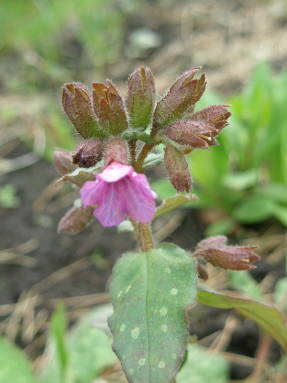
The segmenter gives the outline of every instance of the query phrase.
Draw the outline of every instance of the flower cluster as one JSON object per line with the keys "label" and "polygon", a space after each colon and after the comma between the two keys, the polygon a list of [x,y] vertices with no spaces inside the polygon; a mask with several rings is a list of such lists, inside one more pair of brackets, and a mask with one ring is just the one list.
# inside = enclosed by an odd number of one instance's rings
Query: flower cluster
{"label": "flower cluster", "polygon": [[[64,180],[69,181],[81,188],[80,193],[82,202],[81,206],[74,206],[59,223],[59,231],[79,232],[91,219],[91,210],[103,226],[116,226],[127,217],[142,223],[150,222],[155,214],[155,193],[150,189],[147,179],[143,173],[146,157],[151,149],[160,143],[165,146],[163,161],[172,184],[178,192],[191,192],[192,182],[185,155],[196,148],[204,149],[217,144],[216,137],[225,126],[230,115],[226,105],[215,105],[195,112],[195,105],[202,95],[206,87],[205,74],[198,75],[201,68],[193,68],[179,77],[162,98],[156,104],[154,79],[150,68],[142,67],[133,72],[128,78],[128,91],[125,100],[110,80],[105,83],[93,82],[91,92],[84,84],[77,82],[65,84],[63,88],[62,101],[63,109],[83,140],[73,153],[59,151],[55,152],[55,163]],[[74,217],[82,216],[81,225],[72,224]]]}

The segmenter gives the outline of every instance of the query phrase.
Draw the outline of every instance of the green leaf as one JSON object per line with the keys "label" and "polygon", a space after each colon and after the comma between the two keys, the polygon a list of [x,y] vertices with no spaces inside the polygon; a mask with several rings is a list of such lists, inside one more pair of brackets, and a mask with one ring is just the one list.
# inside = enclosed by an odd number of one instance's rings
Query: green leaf
{"label": "green leaf", "polygon": [[66,339],[66,343],[69,354],[69,363],[67,372],[65,378],[62,377],[58,358],[55,357],[55,345],[54,336],[50,341],[50,346],[47,353],[48,363],[42,372],[39,378],[40,383],[69,383],[73,382],[78,383],[90,383],[99,376],[102,371],[106,368],[113,365],[117,359],[111,348],[111,340],[104,332],[96,327],[96,323],[106,321],[107,316],[111,313],[111,306],[102,306],[94,310],[83,318],[72,330],[68,335]]}
{"label": "green leaf", "polygon": [[4,338],[0,337],[0,383],[35,383],[36,381],[33,375],[32,368],[31,364],[27,358],[24,352],[23,352],[11,343]]}
{"label": "green leaf", "polygon": [[131,129],[124,131],[122,135],[122,138],[126,140],[140,140],[144,142],[149,144],[153,144],[153,140],[150,135],[150,134],[140,131],[137,129]]}
{"label": "green leaf", "polygon": [[274,299],[276,304],[283,305],[285,310],[286,308],[287,310],[287,277],[283,278],[282,278],[275,284]]}
{"label": "green leaf", "polygon": [[163,178],[159,180],[152,183],[152,188],[157,194],[159,198],[163,200],[164,199],[172,197],[176,192],[176,191],[173,187],[168,179],[165,179]]}
{"label": "green leaf", "polygon": [[69,355],[65,340],[66,334],[66,320],[65,311],[63,306],[59,306],[53,315],[51,321],[52,336],[54,337],[55,348],[56,352],[57,359],[59,363],[61,374],[63,380],[66,375],[69,361]]}
{"label": "green leaf", "polygon": [[274,202],[271,200],[258,195],[254,195],[244,201],[234,210],[233,214],[234,218],[244,223],[252,223],[261,221],[266,219],[272,216],[274,207]]}
{"label": "green leaf", "polygon": [[210,306],[225,309],[235,309],[243,316],[254,321],[273,337],[283,348],[287,350],[287,334],[286,319],[280,311],[271,305],[257,302],[253,300],[230,295],[228,294],[207,289],[207,287],[203,287],[198,293],[197,299],[199,303]]}
{"label": "green leaf", "polygon": [[144,169],[147,169],[162,164],[162,163],[164,159],[164,153],[162,152],[158,153],[149,153],[147,157],[144,162]]}
{"label": "green leaf", "polygon": [[[228,150],[221,145],[213,147],[208,151],[200,150],[195,150],[188,155],[187,158],[189,166],[192,171],[193,178],[198,184],[210,190],[212,188],[216,189],[226,175],[228,171],[228,167],[229,153],[226,151]],[[219,141],[221,141],[223,137],[219,137]]]}
{"label": "green leaf", "polygon": [[229,369],[228,364],[224,357],[216,353],[213,353],[195,344],[188,346],[188,354],[187,359],[181,370],[178,375],[176,381],[178,383],[192,383],[190,382],[199,383],[225,383],[228,381],[229,373]]}
{"label": "green leaf", "polygon": [[129,253],[123,256],[116,265],[113,271],[113,278],[111,286],[111,291],[114,313],[109,321],[114,338],[113,347],[120,360],[129,381],[139,383],[167,383],[173,381],[185,357],[188,334],[188,330],[184,310],[185,306],[194,302],[196,294],[196,270],[193,260],[185,251],[174,245],[166,244],[159,248],[143,253]]}
{"label": "green leaf", "polygon": [[225,186],[235,190],[243,190],[249,187],[253,186],[258,183],[258,173],[256,170],[252,169],[245,172],[239,173],[228,174],[223,180],[223,183]]}
{"label": "green leaf", "polygon": [[165,199],[163,202],[157,209],[154,219],[169,212],[186,203],[195,200],[196,196],[189,194],[177,194],[172,197]]}
{"label": "green leaf", "polygon": [[85,317],[79,323],[70,334],[68,343],[71,355],[71,368],[73,371],[72,376],[74,376],[76,383],[91,383],[106,368],[115,364],[117,358],[112,349],[111,345],[112,341],[103,331],[95,327],[98,319],[102,314],[106,320],[107,315],[110,314],[111,310],[110,306],[104,306],[95,310]]}
{"label": "green leaf", "polygon": [[84,182],[95,179],[94,171],[95,172],[101,169],[103,165],[103,161],[99,161],[95,166],[88,168],[80,168],[82,167],[77,168],[71,172],[62,176],[57,182],[64,181],[68,181],[74,183],[78,186],[82,186]]}
{"label": "green leaf", "polygon": [[257,283],[247,271],[233,271],[229,270],[227,274],[228,275],[228,279],[231,285],[240,292],[246,294],[252,298],[256,299],[261,300],[263,299],[263,295]]}
{"label": "green leaf", "polygon": [[273,213],[274,216],[285,226],[287,226],[287,207],[280,206],[276,205],[274,208]]}
{"label": "green leaf", "polygon": [[217,221],[209,225],[207,229],[206,230],[206,236],[215,236],[220,235],[229,234],[234,228],[235,223],[231,220],[229,219],[225,219],[223,220]]}
{"label": "green leaf", "polygon": [[259,194],[263,195],[266,199],[266,197],[273,200],[274,201],[280,203],[287,203],[287,185],[275,183],[271,183],[269,184],[261,185],[257,190]]}

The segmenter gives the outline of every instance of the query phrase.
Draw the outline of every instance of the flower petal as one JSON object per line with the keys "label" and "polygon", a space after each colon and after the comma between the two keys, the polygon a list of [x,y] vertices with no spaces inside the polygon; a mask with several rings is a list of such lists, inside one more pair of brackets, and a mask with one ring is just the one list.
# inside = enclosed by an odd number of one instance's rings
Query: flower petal
{"label": "flower petal", "polygon": [[154,199],[157,198],[157,194],[152,190],[148,182],[147,177],[143,174],[139,174],[134,171],[133,172],[131,176],[136,182],[136,183],[141,185],[141,187],[147,192],[145,193],[151,194]]}
{"label": "flower petal", "polygon": [[93,214],[100,221],[101,225],[106,227],[115,226],[119,225],[125,218],[126,214],[125,207],[125,203],[124,199],[119,198],[119,182],[115,183],[108,183],[110,184],[105,183],[105,195],[98,207],[95,210]]}
{"label": "flower petal", "polygon": [[155,213],[156,208],[154,198],[155,200],[156,195],[150,188],[147,182],[146,177],[142,174],[136,174],[136,176],[127,177],[121,181],[122,189],[124,191],[122,194],[122,198],[124,198],[126,211],[127,215],[133,219],[138,221],[142,223],[147,223],[151,221]]}
{"label": "flower petal", "polygon": [[96,179],[98,180],[94,181],[87,181],[80,190],[80,193],[82,201],[84,207],[99,205],[104,198],[106,191],[106,184],[104,181]]}
{"label": "flower petal", "polygon": [[120,180],[133,172],[133,167],[131,166],[125,165],[121,163],[114,161],[108,166],[104,169],[102,173],[98,174],[97,178],[105,181],[111,183],[116,182]]}

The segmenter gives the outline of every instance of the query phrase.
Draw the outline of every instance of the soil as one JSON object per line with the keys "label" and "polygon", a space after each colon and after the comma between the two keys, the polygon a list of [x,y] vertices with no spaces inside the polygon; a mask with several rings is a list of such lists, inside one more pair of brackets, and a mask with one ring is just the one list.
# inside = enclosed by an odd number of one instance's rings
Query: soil
{"label": "soil", "polygon": [[1,304],[16,302],[23,291],[30,289],[33,285],[47,277],[52,273],[82,258],[89,257],[95,251],[105,259],[105,265],[99,269],[92,261],[70,278],[62,281],[54,286],[45,293],[46,298],[74,296],[104,291],[107,279],[115,259],[122,253],[133,247],[133,242],[126,233],[118,235],[115,229],[109,229],[105,230],[96,222],[83,233],[76,236],[71,236],[57,233],[57,223],[68,208],[60,208],[51,214],[47,212],[48,208],[40,209],[34,206],[35,202],[51,182],[55,182],[58,176],[52,164],[40,158],[37,163],[25,169],[11,173],[1,177],[1,184],[12,184],[16,188],[18,197],[21,201],[20,206],[14,209],[1,209],[1,230],[0,243],[2,249],[14,248],[28,240],[36,240],[36,247],[29,254],[35,261],[32,267],[24,267],[20,265],[3,265],[0,270],[1,284],[1,291],[0,300]]}
{"label": "soil", "polygon": [[[96,221],[81,235],[70,236],[57,233],[57,223],[69,207],[76,193],[64,187],[53,186],[57,176],[54,166],[44,159],[36,157],[35,163],[20,170],[4,172],[0,176],[0,185],[12,184],[15,188],[21,204],[15,208],[0,208],[0,252],[6,255],[7,260],[2,262],[0,270],[0,314],[2,318],[2,331],[9,337],[16,340],[34,359],[40,355],[46,340],[40,336],[47,331],[47,319],[59,301],[72,297],[105,293],[113,264],[123,252],[133,249],[135,244],[129,233],[118,233],[116,229],[103,229]],[[105,73],[121,83],[139,62],[145,62],[152,67],[157,77],[158,90],[162,91],[172,79],[191,65],[203,64],[207,72],[210,86],[225,95],[241,89],[258,59],[268,59],[276,70],[281,69],[287,56],[287,51],[277,41],[286,41],[286,19],[282,15],[283,0],[276,2],[212,0],[194,2],[193,6],[188,2],[180,2],[170,10],[159,6],[155,7],[147,2],[142,13],[128,18],[125,42],[129,45],[129,36],[142,25],[153,31],[162,39],[160,45],[143,53],[143,57],[130,58],[126,51],[118,62],[107,67]],[[193,249],[198,240],[203,238],[206,225],[197,211],[187,210],[180,225],[175,225],[174,231],[165,238],[189,250]],[[254,357],[260,336],[255,323],[238,318],[240,324],[233,333],[226,352]],[[1,87],[6,94],[0,100],[5,104],[15,105],[25,112],[25,118],[16,121],[15,129],[22,124],[21,129],[29,131],[30,125],[45,117],[45,106],[37,104],[34,109],[27,106],[28,99],[7,90],[5,78],[0,80]],[[202,339],[223,328],[230,311],[218,310],[202,307],[192,330]],[[28,297],[37,297],[37,302],[28,301],[35,319],[40,312],[46,317],[32,334],[25,333],[25,314],[19,315],[19,304]],[[260,283],[267,275],[272,275],[274,281],[283,275],[282,260],[273,263],[261,262],[253,274]],[[251,373],[253,367],[234,361],[231,365],[231,379],[243,379]],[[283,229],[271,223],[262,226],[247,228],[251,237],[259,239],[263,232],[281,233]],[[12,141],[13,150],[8,150],[7,158],[14,158],[32,151],[17,138]],[[72,322],[89,309],[88,305],[82,310],[72,305],[67,308]],[[280,358],[280,348],[274,344],[270,356],[271,364]],[[77,68],[83,78],[90,80],[94,74],[80,72],[82,68]],[[55,90],[47,89],[47,99]],[[16,326],[11,331],[11,323]]]}

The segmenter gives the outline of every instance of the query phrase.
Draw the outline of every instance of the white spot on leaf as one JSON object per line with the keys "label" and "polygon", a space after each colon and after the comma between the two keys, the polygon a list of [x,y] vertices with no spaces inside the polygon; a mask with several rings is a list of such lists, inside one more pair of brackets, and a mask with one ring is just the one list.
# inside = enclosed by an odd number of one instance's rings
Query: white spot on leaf
{"label": "white spot on leaf", "polygon": [[131,335],[133,339],[137,339],[139,335],[140,331],[141,330],[137,327],[135,327],[135,328],[131,330]]}
{"label": "white spot on leaf", "polygon": [[166,273],[170,274],[171,272],[170,268],[168,267],[166,267],[165,270]]}
{"label": "white spot on leaf", "polygon": [[120,332],[124,332],[126,328],[126,325],[124,324],[123,323],[120,327]]}
{"label": "white spot on leaf", "polygon": [[161,327],[161,331],[163,332],[167,332],[168,327],[167,326],[166,324],[162,324]]}
{"label": "white spot on leaf", "polygon": [[158,364],[158,367],[162,369],[163,368],[165,367],[165,362],[164,361],[160,361]]}
{"label": "white spot on leaf", "polygon": [[142,359],[139,359],[138,363],[140,366],[144,366],[144,365],[146,361],[146,359],[144,358],[140,358]]}
{"label": "white spot on leaf", "polygon": [[176,294],[177,296],[178,290],[176,288],[172,288],[170,291],[170,294],[175,296]]}
{"label": "white spot on leaf", "polygon": [[161,307],[159,311],[161,316],[166,316],[168,311],[169,310],[165,307]]}

